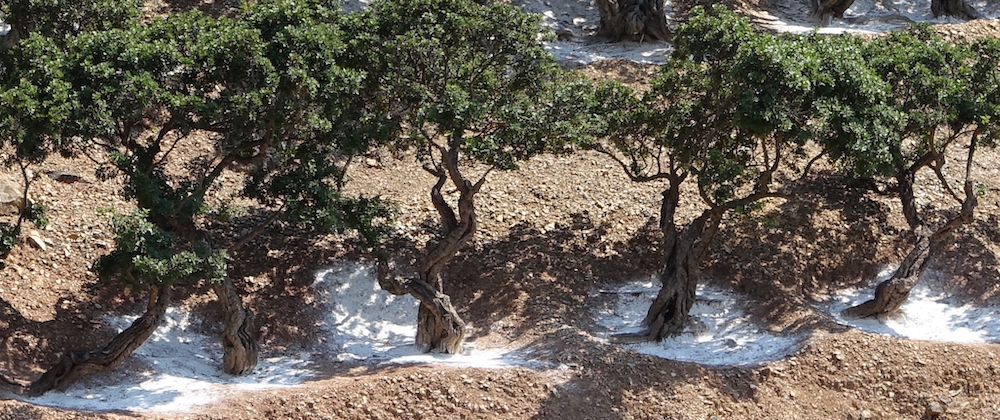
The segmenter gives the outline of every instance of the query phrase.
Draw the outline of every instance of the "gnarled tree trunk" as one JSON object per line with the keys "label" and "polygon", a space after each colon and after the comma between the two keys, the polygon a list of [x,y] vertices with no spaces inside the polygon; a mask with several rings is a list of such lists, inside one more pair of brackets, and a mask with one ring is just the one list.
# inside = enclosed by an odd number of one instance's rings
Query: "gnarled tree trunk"
{"label": "gnarled tree trunk", "polygon": [[[418,312],[418,320],[416,338],[416,345],[424,351],[438,351],[451,354],[457,353],[465,334],[465,323],[451,304],[448,296],[444,294],[441,274],[444,268],[464,245],[473,237],[477,224],[473,198],[478,189],[463,179],[455,179],[460,195],[458,203],[458,216],[444,199],[441,190],[448,177],[447,171],[443,170],[438,174],[438,180],[432,189],[431,198],[435,208],[441,217],[444,236],[431,252],[420,271],[420,282],[431,287],[434,292],[433,297],[428,289],[422,293],[418,287],[411,288],[411,293],[421,302]],[[445,164],[451,166],[449,159],[445,158]],[[453,169],[457,171],[457,165]]]}
{"label": "gnarled tree trunk", "polygon": [[249,309],[243,306],[242,301],[231,280],[227,277],[213,287],[216,294],[222,304],[225,315],[225,320],[222,334],[222,343],[224,351],[223,366],[225,372],[234,375],[245,375],[250,373],[257,364],[259,351],[258,334],[254,313]]}
{"label": "gnarled tree trunk", "polygon": [[[457,145],[446,151],[442,151],[442,161],[438,168],[425,168],[438,178],[431,190],[431,200],[441,219],[443,238],[430,246],[429,254],[420,269],[418,278],[403,279],[391,277],[385,264],[379,263],[379,282],[383,289],[394,294],[412,294],[419,302],[416,339],[416,346],[425,352],[458,353],[465,334],[466,325],[443,290],[441,274],[447,265],[457,253],[474,235],[477,225],[474,203],[474,196],[480,189],[486,177],[474,184],[463,178],[457,165]],[[458,214],[445,200],[441,191],[449,179],[460,194],[458,201]]]}
{"label": "gnarled tree trunk", "polygon": [[163,321],[166,310],[170,302],[170,286],[150,286],[150,295],[145,313],[141,316],[100,350],[76,350],[63,355],[57,364],[49,369],[29,386],[28,393],[37,396],[53,389],[65,389],[83,377],[94,373],[110,371],[122,364],[128,356],[144,343]]}
{"label": "gnarled tree trunk", "polygon": [[931,0],[931,11],[935,17],[946,16],[951,16],[966,20],[979,19],[983,17],[980,13],[975,10],[966,0]]}
{"label": "gnarled tree trunk", "polygon": [[904,213],[908,221],[915,227],[916,243],[891,278],[877,285],[874,299],[848,309],[843,312],[845,316],[861,318],[890,314],[899,309],[906,301],[921,276],[927,269],[933,257],[940,252],[949,234],[959,227],[972,221],[977,201],[971,182],[967,180],[964,187],[965,196],[960,213],[933,232],[917,217],[912,186],[913,174],[899,176],[901,198],[904,203]]}
{"label": "gnarled tree trunk", "polygon": [[819,22],[824,26],[829,25],[834,17],[842,19],[845,12],[853,5],[854,0],[811,0],[812,8],[811,17],[814,21]]}
{"label": "gnarled tree trunk", "polygon": [[671,186],[662,193],[663,197],[660,212],[660,228],[663,234],[664,267],[659,276],[662,286],[650,307],[643,322],[647,329],[642,333],[620,335],[614,338],[618,341],[658,341],[681,332],[687,323],[690,311],[696,299],[696,290],[700,274],[700,262],[716,233],[725,208],[708,209],[679,233],[674,218],[680,195],[679,187],[684,177],[675,177],[671,182]]}
{"label": "gnarled tree trunk", "polygon": [[[830,24],[833,18],[844,19],[844,14],[853,4],[854,0],[811,0],[811,18],[825,26]],[[962,19],[970,20],[984,17],[979,13],[965,0],[931,0],[931,11],[935,17],[948,16],[953,16]]]}
{"label": "gnarled tree trunk", "polygon": [[666,41],[670,40],[670,31],[668,27],[664,10],[664,0],[595,0],[600,16],[600,30],[601,34],[617,41],[626,39],[634,41],[652,40]]}
{"label": "gnarled tree trunk", "polygon": [[691,223],[679,234],[675,231],[669,234],[665,232],[665,236],[673,236],[666,251],[664,268],[660,275],[662,286],[656,298],[651,305],[643,322],[648,328],[645,334],[646,339],[658,341],[681,332],[687,323],[690,311],[696,300],[696,289],[700,276],[700,262],[717,231],[723,212],[720,208],[706,211]]}

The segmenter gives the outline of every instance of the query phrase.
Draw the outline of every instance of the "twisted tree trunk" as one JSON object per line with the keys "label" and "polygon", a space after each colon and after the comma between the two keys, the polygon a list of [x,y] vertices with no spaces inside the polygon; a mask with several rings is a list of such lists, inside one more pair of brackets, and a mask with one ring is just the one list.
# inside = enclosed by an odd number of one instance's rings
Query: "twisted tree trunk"
{"label": "twisted tree trunk", "polygon": [[100,350],[75,350],[63,355],[57,363],[43,374],[29,386],[27,394],[37,396],[53,389],[65,389],[83,377],[94,373],[111,371],[123,363],[125,359],[144,343],[163,321],[166,310],[170,302],[170,286],[151,286],[146,312]]}
{"label": "twisted tree trunk", "polygon": [[700,262],[717,231],[725,209],[720,207],[707,210],[679,233],[674,219],[680,196],[679,186],[684,177],[673,178],[670,187],[662,193],[663,197],[660,212],[660,228],[663,233],[664,266],[659,276],[662,286],[647,312],[643,322],[646,327],[646,331],[636,334],[624,334],[614,337],[615,341],[625,342],[638,341],[658,341],[683,331],[696,298],[696,290],[700,275]]}
{"label": "twisted tree trunk", "polygon": [[[844,14],[853,4],[854,0],[811,0],[812,9],[811,14],[811,19],[825,26],[830,24],[833,18],[844,19]],[[931,0],[931,11],[935,17],[950,16],[956,17],[962,19],[970,20],[983,18],[983,16],[978,12],[965,0]],[[897,15],[893,17],[909,20],[910,19]]]}
{"label": "twisted tree trunk", "polygon": [[931,11],[935,17],[946,16],[951,16],[968,20],[979,19],[983,17],[980,13],[973,8],[966,0],[931,0]]}
{"label": "twisted tree trunk", "polygon": [[844,14],[853,4],[854,0],[811,0],[812,8],[811,19],[822,24],[824,26],[829,25],[834,17],[844,19]]}
{"label": "twisted tree trunk", "polygon": [[225,320],[222,334],[222,343],[224,351],[223,362],[224,372],[235,375],[245,375],[250,373],[257,364],[259,351],[258,334],[254,313],[249,309],[243,306],[242,301],[231,280],[227,277],[213,287],[216,294],[222,304],[225,315]]}
{"label": "twisted tree trunk", "polygon": [[690,224],[679,234],[673,232],[670,246],[666,250],[664,268],[660,275],[662,286],[657,296],[651,305],[643,322],[648,328],[644,338],[658,341],[681,332],[687,323],[690,311],[696,299],[696,290],[700,275],[700,263],[704,254],[715,235],[722,217],[722,210],[707,210]]}
{"label": "twisted tree trunk", "polygon": [[[436,244],[420,270],[420,281],[413,284],[409,292],[421,302],[419,307],[416,340],[417,347],[426,352],[437,351],[453,354],[460,350],[460,345],[465,336],[465,324],[452,305],[448,296],[443,293],[443,283],[441,277],[444,268],[474,234],[477,226],[473,197],[478,190],[457,174],[457,162],[444,155],[443,162],[446,167],[438,171],[438,180],[431,190],[431,200],[441,219],[444,237]],[[458,215],[444,199],[441,190],[450,175],[460,194],[458,205]]]}
{"label": "twisted tree trunk", "polygon": [[940,252],[949,234],[961,226],[974,220],[974,210],[978,203],[971,181],[966,180],[964,187],[965,196],[960,213],[932,232],[917,216],[912,187],[913,175],[896,177],[900,180],[901,199],[904,203],[904,214],[914,227],[917,242],[890,279],[879,284],[876,289],[874,298],[844,311],[845,316],[860,318],[891,314],[899,309],[907,300],[910,293],[928,267],[933,258]]}
{"label": "twisted tree trunk", "polygon": [[600,33],[614,40],[628,40],[640,42],[644,40],[658,41],[670,41],[670,34],[664,9],[664,0],[595,0],[600,16]]}
{"label": "twisted tree trunk", "polygon": [[[458,168],[458,143],[455,139],[461,139],[461,132],[453,134],[452,147],[441,150],[441,164],[435,168],[424,168],[438,178],[429,195],[433,204],[441,219],[443,237],[437,243],[429,245],[430,251],[419,271],[418,278],[401,279],[391,276],[384,261],[379,266],[379,283],[384,290],[397,295],[410,294],[419,301],[416,338],[416,346],[424,352],[458,353],[465,336],[465,322],[459,315],[447,295],[443,291],[442,271],[457,253],[473,236],[477,228],[477,217],[475,212],[474,197],[485,181],[485,176],[474,184],[464,178]],[[442,194],[442,188],[450,180],[460,194],[457,205],[458,213],[447,203]]]}

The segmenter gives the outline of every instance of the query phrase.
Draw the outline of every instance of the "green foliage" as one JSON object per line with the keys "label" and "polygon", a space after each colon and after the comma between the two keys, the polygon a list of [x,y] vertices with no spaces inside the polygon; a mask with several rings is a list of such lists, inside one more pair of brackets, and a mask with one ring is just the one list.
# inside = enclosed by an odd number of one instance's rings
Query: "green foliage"
{"label": "green foliage", "polygon": [[[388,130],[379,115],[369,113],[371,103],[357,93],[363,76],[359,71],[346,67],[344,32],[341,28],[344,15],[322,2],[271,1],[259,3],[244,10],[244,22],[260,33],[265,42],[264,55],[275,68],[273,76],[276,82],[274,96],[263,103],[281,105],[248,113],[247,118],[264,119],[268,124],[254,128],[258,133],[230,132],[229,136],[239,139],[257,135],[263,127],[273,139],[267,143],[267,158],[276,161],[272,166],[259,165],[243,188],[246,195],[273,204],[284,203],[288,218],[320,231],[359,230],[364,237],[374,240],[381,235],[375,221],[390,216],[389,208],[373,209],[383,203],[377,199],[343,197],[340,193],[351,158],[388,139]],[[366,211],[378,213],[380,217],[365,217]]]}
{"label": "green foliage", "polygon": [[560,139],[571,133],[560,132],[567,124],[551,125],[557,120],[563,121],[572,103],[565,101],[574,82],[560,78],[561,72],[537,41],[537,18],[509,5],[497,1],[485,6],[466,0],[406,0],[373,2],[366,11],[351,15],[349,25],[349,58],[365,68],[364,95],[372,100],[373,113],[388,109],[387,133],[400,133],[406,127],[410,134],[397,140],[396,147],[411,147],[428,157],[430,142],[440,138],[449,138],[446,149],[494,167],[511,170],[517,161],[547,150],[565,148]]}
{"label": "green foliage", "polygon": [[970,87],[961,98],[966,100],[960,103],[961,120],[969,122],[974,125],[981,136],[980,141],[984,146],[995,147],[1000,131],[1000,127],[997,123],[1000,119],[1000,40],[993,38],[982,38],[969,46],[975,59],[972,65],[971,74]]}
{"label": "green foliage", "polygon": [[34,224],[38,229],[44,229],[48,227],[50,223],[50,221],[47,214],[49,209],[46,205],[39,203],[29,203],[23,211],[23,217]]}
{"label": "green foliage", "polygon": [[[33,36],[3,54],[3,99],[15,105],[0,111],[0,138],[20,148],[17,159],[41,159],[53,150],[68,153],[102,151],[108,158],[99,171],[99,178],[123,177],[123,196],[135,200],[143,216],[117,217],[112,224],[124,238],[143,238],[141,242],[126,240],[94,267],[106,277],[118,273],[134,284],[177,281],[213,271],[201,264],[219,257],[197,250],[195,217],[204,212],[205,197],[224,171],[237,164],[255,167],[244,190],[245,195],[287,210],[289,218],[327,231],[357,228],[373,240],[379,236],[372,224],[391,214],[378,198],[347,199],[339,194],[351,156],[365,151],[385,132],[380,119],[368,114],[357,93],[362,73],[340,66],[345,47],[341,26],[344,15],[324,1],[270,0],[246,6],[238,19],[215,19],[198,12],[175,14],[149,22],[95,27],[59,37]],[[187,173],[167,173],[176,148],[194,137],[212,139],[215,148],[182,163]]]}
{"label": "green foliage", "polygon": [[20,240],[20,227],[16,225],[12,225],[8,223],[4,223],[0,222],[0,256],[6,256]]}
{"label": "green foliage", "polygon": [[813,138],[829,150],[832,158],[861,177],[869,177],[875,174],[891,172],[892,161],[890,147],[896,137],[896,129],[903,116],[888,103],[891,93],[891,86],[872,68],[867,63],[867,47],[862,39],[855,37],[823,37],[814,35],[807,38],[811,45],[824,59],[821,64],[820,77],[816,79],[817,87],[814,115],[811,121]]}
{"label": "green foliage", "polygon": [[247,206],[235,205],[229,202],[224,202],[209,210],[207,216],[212,219],[220,222],[227,223],[231,222],[241,217],[243,217],[249,214]]}
{"label": "green foliage", "polygon": [[745,20],[718,5],[709,12],[699,7],[692,10],[691,19],[679,28],[674,41],[676,49],[654,79],[651,90],[638,100],[624,87],[611,85],[600,88],[600,95],[607,104],[599,109],[608,122],[603,134],[610,148],[602,150],[614,156],[634,180],[645,181],[666,178],[677,183],[689,175],[695,175],[704,199],[712,206],[742,206],[739,197],[760,192],[783,157],[798,151],[810,137],[811,120],[817,85],[813,82],[818,76],[824,58],[803,41],[753,31]]}
{"label": "green foliage", "polygon": [[[0,103],[5,104],[0,110],[0,141],[6,147],[11,147],[15,152],[12,159],[30,164],[40,162],[50,153],[63,147],[66,143],[60,132],[52,127],[58,127],[68,119],[73,106],[71,95],[71,85],[65,82],[65,58],[59,48],[50,38],[32,37],[11,50],[0,51]],[[3,162],[10,165],[13,161]]]}
{"label": "green foliage", "polygon": [[140,210],[127,214],[118,213],[113,210],[108,209],[100,211],[109,221],[116,245],[115,250],[99,259],[91,269],[102,279],[118,278],[130,286],[137,287],[148,285],[167,285],[185,281],[204,279],[219,281],[225,276],[227,264],[225,251],[209,249],[205,244],[196,244],[189,250],[177,251],[176,247],[176,236],[160,228],[148,221],[148,212]]}
{"label": "green foliage", "polygon": [[57,39],[61,39],[86,32],[125,27],[136,22],[140,15],[142,2],[138,0],[8,0],[0,4],[0,19],[11,25],[14,31],[18,31],[20,37],[27,38],[30,33]]}
{"label": "green foliage", "polygon": [[624,87],[604,87],[601,96],[605,104],[597,109],[606,119],[603,144],[596,146],[615,156],[634,180],[679,179],[694,174],[706,200],[717,205],[747,194],[771,177],[768,173],[776,161],[801,154],[806,141],[817,142],[843,168],[856,177],[889,176],[939,154],[965,130],[975,131],[982,142],[993,144],[996,131],[990,122],[998,120],[1000,42],[993,40],[978,41],[973,45],[945,41],[924,25],[871,40],[848,36],[826,37],[815,34],[800,36],[779,36],[753,31],[745,20],[717,6],[709,11],[694,7],[689,22],[679,26],[675,40],[676,49],[654,79],[651,90],[638,102]]}

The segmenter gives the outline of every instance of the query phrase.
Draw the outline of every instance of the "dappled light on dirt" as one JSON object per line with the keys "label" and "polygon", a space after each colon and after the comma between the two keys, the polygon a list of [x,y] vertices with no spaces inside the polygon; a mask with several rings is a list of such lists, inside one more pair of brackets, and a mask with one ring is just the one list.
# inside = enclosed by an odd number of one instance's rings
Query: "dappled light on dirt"
{"label": "dappled light on dirt", "polygon": [[[693,322],[680,335],[658,342],[623,344],[628,348],[641,353],[669,359],[718,366],[746,366],[782,358],[797,349],[798,338],[773,334],[761,328],[746,314],[743,299],[732,293],[702,285],[697,288],[697,299],[690,313]],[[639,333],[643,330],[642,322],[650,304],[656,296],[659,289],[659,283],[654,281],[642,281],[624,284],[618,287],[600,291],[597,298],[604,301],[595,307],[602,308],[596,316],[599,325],[607,329],[605,338],[617,334]]]}
{"label": "dappled light on dirt", "polygon": [[[432,364],[474,368],[543,367],[544,363],[531,360],[520,350],[478,349],[471,343],[464,345],[461,355],[423,354],[413,346],[417,307],[416,301],[411,296],[394,296],[379,289],[373,267],[351,263],[320,270],[312,287],[326,316],[315,321],[323,334],[320,347],[263,357],[253,373],[247,376],[232,376],[222,372],[222,353],[217,331],[206,331],[193,322],[188,312],[170,307],[163,325],[118,370],[105,374],[97,374],[74,385],[65,391],[52,391],[43,396],[25,400],[40,405],[72,409],[186,412],[217,401],[230,392],[293,386],[316,378],[321,367],[315,356],[321,354],[340,362],[370,362],[378,365],[397,364]],[[137,316],[114,316],[105,320],[108,325],[120,331],[128,327]]]}
{"label": "dappled light on dirt", "polygon": [[843,290],[823,306],[839,323],[869,332],[911,339],[963,343],[983,343],[1000,342],[1000,307],[979,307],[962,302],[961,298],[953,297],[944,289],[947,284],[942,277],[942,273],[929,270],[923,277],[911,293],[909,298],[896,314],[884,317],[859,319],[843,317],[840,312],[872,298],[875,286],[891,277],[896,267],[890,266],[883,269],[868,288]]}
{"label": "dappled light on dirt", "polygon": [[423,354],[413,345],[416,332],[417,302],[411,295],[395,296],[381,290],[378,284],[374,267],[359,264],[349,263],[326,268],[317,273],[316,282],[312,285],[324,299],[323,303],[329,310],[326,317],[319,321],[328,334],[324,339],[339,361],[364,359],[393,364],[440,364],[469,367],[494,368],[533,364],[517,356],[517,351],[489,350],[476,349],[474,344],[466,343],[460,354],[453,355],[439,354]]}
{"label": "dappled light on dirt", "polygon": [[[109,373],[95,375],[72,386],[64,392],[52,391],[40,397],[27,399],[34,404],[75,409],[110,410],[190,411],[196,407],[217,401],[227,389],[250,390],[298,384],[313,376],[308,353],[262,358],[253,373],[247,376],[231,376],[222,371],[221,348],[217,334],[203,334],[192,324],[188,312],[175,308],[169,308],[164,323],[125,363],[121,368]],[[105,320],[109,325],[120,330],[127,328],[136,316],[115,316]]]}

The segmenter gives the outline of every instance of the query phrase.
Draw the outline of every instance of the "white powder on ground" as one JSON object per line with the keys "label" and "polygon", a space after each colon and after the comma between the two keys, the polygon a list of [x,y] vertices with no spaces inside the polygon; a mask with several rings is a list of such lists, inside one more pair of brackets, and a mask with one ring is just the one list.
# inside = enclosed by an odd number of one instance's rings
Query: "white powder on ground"
{"label": "white powder on ground", "polygon": [[[782,358],[795,350],[801,340],[797,337],[777,335],[764,330],[755,324],[745,312],[744,299],[730,292],[699,285],[697,291],[697,299],[690,313],[700,331],[687,331],[659,342],[628,343],[623,346],[641,353],[669,359],[719,366],[745,366]],[[628,283],[613,289],[600,291],[601,296],[610,296],[608,304],[596,315],[598,324],[607,329],[605,335],[642,332],[644,328],[642,322],[650,305],[655,298],[660,288],[658,281],[640,281]]]}
{"label": "white powder on ground", "polygon": [[516,350],[479,350],[472,344],[466,344],[459,355],[424,354],[414,346],[418,303],[411,295],[395,296],[380,290],[374,267],[358,264],[342,264],[318,271],[313,287],[317,289],[323,300],[323,304],[330,309],[326,318],[319,321],[327,334],[327,344],[340,360],[376,359],[382,363],[408,364],[415,363],[425,363],[472,367],[493,368],[529,365],[533,362],[521,358]]}
{"label": "white powder on ground", "polygon": [[[473,344],[467,344],[459,355],[424,354],[414,347],[417,302],[410,296],[394,296],[379,289],[373,267],[354,263],[334,266],[317,272],[313,287],[328,315],[315,322],[324,333],[322,347],[303,352],[282,354],[260,359],[252,375],[237,377],[222,372],[222,349],[217,335],[207,335],[193,325],[188,313],[176,308],[168,308],[166,318],[160,328],[115,371],[91,376],[63,391],[52,391],[40,397],[24,399],[35,404],[69,409],[189,412],[200,406],[216,402],[225,395],[253,389],[294,386],[315,377],[318,368],[312,360],[313,353],[335,354],[334,359],[344,361],[365,360],[380,364],[435,364],[476,368],[541,367],[541,363],[529,359],[516,349],[476,349]],[[120,331],[128,327],[138,316],[115,316],[107,318],[106,323]]]}
{"label": "white powder on ground", "polygon": [[[222,372],[222,349],[219,338],[194,331],[188,313],[176,308],[168,308],[165,320],[149,339],[131,355],[124,365],[112,372],[94,375],[62,392],[52,391],[40,397],[27,399],[34,404],[74,409],[113,410],[189,411],[198,406],[214,402],[228,390],[246,390],[298,384],[312,377],[308,354],[288,355],[261,359],[253,373],[246,376],[233,376]],[[128,327],[138,316],[113,316],[105,321],[120,331]]]}
{"label": "white powder on ground", "polygon": [[[845,20],[835,19],[828,26],[820,27],[817,22],[810,21],[810,2],[798,0],[780,0],[772,3],[766,11],[751,12],[758,22],[769,28],[780,32],[805,33],[816,31],[822,34],[861,33],[881,33],[904,28],[910,23],[900,19],[884,19],[890,16],[901,16],[913,21],[934,24],[951,24],[964,22],[964,20],[945,16],[935,19],[930,10],[930,0],[856,0],[844,14],[846,19],[861,18],[868,22],[855,24]],[[986,18],[993,19],[1000,17],[1000,3],[984,0],[971,0],[969,4]]]}
{"label": "white powder on ground", "polygon": [[855,306],[873,298],[875,286],[891,277],[898,266],[890,266],[883,269],[868,288],[843,290],[821,307],[829,312],[839,323],[869,332],[890,335],[903,338],[962,343],[988,343],[1000,341],[1000,307],[988,306],[982,307],[970,305],[952,297],[945,291],[946,283],[939,272],[928,272],[915,287],[907,301],[896,314],[877,318],[856,319],[842,317],[841,312],[846,309]]}

